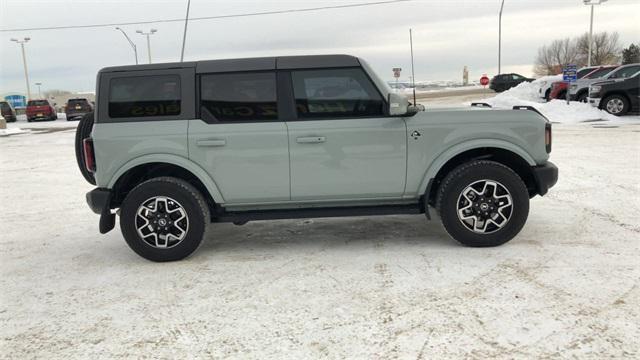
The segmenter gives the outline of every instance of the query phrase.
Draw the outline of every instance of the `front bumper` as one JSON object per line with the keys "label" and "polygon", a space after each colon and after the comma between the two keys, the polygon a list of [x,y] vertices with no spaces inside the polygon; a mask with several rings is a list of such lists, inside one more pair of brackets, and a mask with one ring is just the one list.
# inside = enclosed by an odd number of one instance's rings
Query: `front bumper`
{"label": "front bumper", "polygon": [[534,178],[536,183],[538,194],[541,196],[545,195],[551,187],[552,187],[557,183],[559,170],[552,162],[548,162],[544,165],[532,167]]}
{"label": "front bumper", "polygon": [[592,106],[598,108],[600,107],[601,98],[590,98],[590,96],[587,100],[588,103]]}

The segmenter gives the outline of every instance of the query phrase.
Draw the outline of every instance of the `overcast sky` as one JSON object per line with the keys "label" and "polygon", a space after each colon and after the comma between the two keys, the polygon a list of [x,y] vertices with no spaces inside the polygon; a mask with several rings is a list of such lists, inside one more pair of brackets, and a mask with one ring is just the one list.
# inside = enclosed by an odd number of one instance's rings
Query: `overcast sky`
{"label": "overcast sky", "polygon": [[[402,78],[408,78],[410,67],[408,29],[413,28],[416,79],[421,80],[460,80],[463,66],[468,65],[471,79],[479,78],[484,72],[491,76],[497,72],[497,43],[499,0],[415,0],[406,2],[365,7],[189,22],[185,60],[304,54],[345,53],[363,57],[385,78],[392,80],[391,67],[403,67]],[[14,37],[32,37],[26,48],[31,83],[42,82],[42,89],[62,89],[74,91],[94,91],[96,73],[101,67],[134,63],[133,51],[121,33],[111,26],[99,28],[0,32],[0,92],[25,92],[25,82],[19,46],[9,40]],[[502,72],[517,72],[529,77],[538,47],[558,38],[578,35],[589,30],[589,7],[582,4],[582,0],[506,0],[503,15]],[[54,1],[0,0],[0,29],[128,22],[179,18],[184,16],[187,0],[98,0]],[[197,17],[371,2],[380,0],[286,1],[226,1],[192,0],[190,16]],[[640,42],[640,0],[611,0],[595,8],[594,32],[617,31],[624,47],[633,42]],[[152,62],[179,61],[183,23],[174,23],[121,26],[138,46],[138,56],[141,63],[147,62],[146,40],[134,30],[155,28],[159,31],[151,37]]]}

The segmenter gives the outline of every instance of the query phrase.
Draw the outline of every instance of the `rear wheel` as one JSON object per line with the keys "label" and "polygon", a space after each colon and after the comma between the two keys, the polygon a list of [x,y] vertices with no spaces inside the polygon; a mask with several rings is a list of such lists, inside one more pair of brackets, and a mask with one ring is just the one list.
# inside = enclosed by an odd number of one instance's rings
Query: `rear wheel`
{"label": "rear wheel", "polygon": [[505,243],[517,235],[524,225],[528,216],[529,206],[529,197],[525,184],[513,170],[499,163],[491,161],[479,160],[461,165],[452,171],[443,181],[439,189],[436,205],[446,231],[456,240],[466,246],[479,247],[497,246]]}
{"label": "rear wheel", "polygon": [[86,169],[85,164],[85,159],[83,147],[83,140],[91,135],[94,119],[93,113],[88,113],[81,119],[77,127],[75,141],[75,153],[78,167],[81,173],[86,180],[91,184],[95,185],[96,183],[94,175]]}
{"label": "rear wheel", "polygon": [[576,101],[584,103],[588,102],[587,101],[588,94],[586,93],[581,93],[576,97]]}
{"label": "rear wheel", "polygon": [[159,262],[180,260],[192,254],[199,246],[203,238],[210,218],[208,208],[202,194],[190,184],[180,179],[168,177],[161,177],[151,179],[139,185],[129,192],[122,204],[120,218],[121,230],[128,245],[139,255],[149,260]]}
{"label": "rear wheel", "polygon": [[606,97],[603,101],[602,107],[609,113],[613,115],[620,116],[626,114],[629,110],[630,105],[628,100],[624,96],[620,95],[613,95]]}

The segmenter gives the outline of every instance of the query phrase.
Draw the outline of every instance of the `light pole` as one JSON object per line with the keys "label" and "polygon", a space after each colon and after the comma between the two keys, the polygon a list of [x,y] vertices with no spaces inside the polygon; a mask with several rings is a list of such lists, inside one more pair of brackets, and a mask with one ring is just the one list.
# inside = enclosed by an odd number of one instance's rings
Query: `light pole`
{"label": "light pole", "polygon": [[38,97],[41,98],[42,98],[41,93],[41,87],[42,83],[40,82],[36,82],[35,85],[38,86]]}
{"label": "light pole", "polygon": [[185,45],[186,41],[187,28],[188,24],[189,11],[190,7],[190,0],[188,0],[186,14],[185,19],[185,23],[183,35],[182,51],[181,52],[180,62],[183,62]]}
{"label": "light pole", "polygon": [[148,61],[150,65],[152,63],[151,56],[150,37],[150,35],[151,35],[158,31],[155,29],[150,29],[150,31],[148,32],[144,32],[141,30],[136,30],[136,33],[138,33],[146,36],[148,51]]}
{"label": "light pole", "polygon": [[138,64],[137,49],[137,47],[136,46],[128,36],[124,30],[119,27],[116,27],[115,29],[120,31],[124,35],[126,39],[129,43],[133,49],[135,58],[136,65]]}
{"label": "light pole", "polygon": [[27,100],[31,99],[30,87],[26,57],[24,44],[28,42],[30,39],[30,37],[26,37],[21,40],[14,38],[9,39],[21,45],[22,56],[24,69],[26,83],[27,89]]}
{"label": "light pole", "polygon": [[501,21],[504,3],[504,0],[502,0],[500,9],[499,14],[499,35],[498,54],[498,74],[502,73],[501,72]]}
{"label": "light pole", "polygon": [[599,5],[602,3],[606,2],[608,0],[583,0],[583,1],[585,5],[589,5],[591,6],[590,13],[590,28],[588,42],[589,42],[588,47],[588,62],[587,66],[591,66],[592,46],[593,21],[594,13],[594,5]]}

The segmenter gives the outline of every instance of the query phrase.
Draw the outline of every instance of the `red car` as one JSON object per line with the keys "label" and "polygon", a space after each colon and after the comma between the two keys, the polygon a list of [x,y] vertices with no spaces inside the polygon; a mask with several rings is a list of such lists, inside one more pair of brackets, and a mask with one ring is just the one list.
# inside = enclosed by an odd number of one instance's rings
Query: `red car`
{"label": "red car", "polygon": [[[612,66],[594,66],[590,67],[585,67],[580,69],[577,73],[577,79],[586,78],[597,78],[607,73],[611,70]],[[568,86],[567,82],[562,81],[552,83],[551,92],[550,90],[549,99],[558,99],[565,100],[567,92]]]}
{"label": "red car", "polygon": [[51,103],[48,100],[44,99],[42,100],[29,100],[26,109],[27,121],[30,122],[37,120],[57,120],[57,114],[55,109]]}

